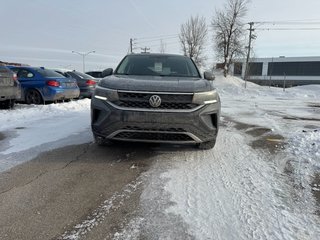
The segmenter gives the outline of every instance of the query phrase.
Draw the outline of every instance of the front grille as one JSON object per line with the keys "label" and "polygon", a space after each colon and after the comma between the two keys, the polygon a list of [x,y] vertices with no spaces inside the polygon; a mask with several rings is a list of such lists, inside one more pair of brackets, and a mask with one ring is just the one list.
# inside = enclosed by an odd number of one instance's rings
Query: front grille
{"label": "front grille", "polygon": [[133,108],[152,109],[165,109],[180,110],[178,109],[185,110],[190,110],[195,108],[199,105],[194,104],[178,103],[162,103],[159,107],[155,108],[150,105],[149,102],[143,102],[125,101],[119,101],[115,104],[121,107],[129,108]]}
{"label": "front grille", "polygon": [[184,142],[188,141],[189,142],[194,141],[191,137],[185,134],[175,133],[162,133],[156,132],[158,133],[150,132],[122,132],[117,134],[114,138],[116,139],[131,140],[135,140],[154,141],[166,141],[171,142],[169,141],[180,142]]}
{"label": "front grille", "polygon": [[[129,108],[152,109],[159,109],[166,110],[164,109],[173,110],[190,110],[195,108],[199,105],[192,103],[193,94],[172,94],[158,93],[160,94],[155,93],[129,92],[124,92],[118,91],[119,101],[113,103],[120,107]],[[161,99],[161,104],[159,107],[155,108],[150,105],[149,100],[152,95],[158,95]]]}

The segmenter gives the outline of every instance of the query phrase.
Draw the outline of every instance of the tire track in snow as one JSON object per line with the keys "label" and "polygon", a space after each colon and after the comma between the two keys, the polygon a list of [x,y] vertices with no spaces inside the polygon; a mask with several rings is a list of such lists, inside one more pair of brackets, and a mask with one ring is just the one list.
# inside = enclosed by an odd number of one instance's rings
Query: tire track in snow
{"label": "tire track in snow", "polygon": [[301,209],[296,209],[292,206],[286,206],[277,193],[282,191],[286,195],[286,185],[277,174],[272,163],[262,154],[250,148],[247,144],[243,136],[228,127],[221,130],[216,147],[213,151],[197,151],[174,157],[175,169],[163,174],[163,177],[172,179],[166,184],[166,188],[172,195],[171,200],[178,204],[169,209],[169,212],[181,215],[186,222],[191,226],[191,232],[199,239],[316,239],[320,232],[317,219],[312,216],[307,217],[306,213],[301,212]]}
{"label": "tire track in snow", "polygon": [[[220,176],[227,190],[233,192],[232,197],[233,206],[241,206],[236,212],[239,217],[239,221],[244,225],[249,226],[245,229],[245,232],[241,233],[241,239],[246,239],[250,238],[257,239],[261,238],[263,239],[267,239],[267,235],[264,230],[261,219],[259,219],[258,211],[259,205],[262,205],[260,199],[254,197],[263,194],[254,184],[250,176],[251,169],[247,168],[243,169],[236,165],[233,167],[239,170],[244,172],[233,172],[227,171],[228,169],[226,162],[220,161],[219,162],[220,169],[222,174]],[[240,178],[240,182],[233,181],[228,178],[229,174],[242,175],[242,180],[240,176],[235,176]],[[242,162],[250,156],[250,154],[245,154],[238,156],[240,161]],[[232,159],[233,155],[228,152],[227,159]],[[245,197],[241,194],[244,192],[247,193]],[[228,143],[225,141],[224,145]],[[213,153],[208,153],[211,155]],[[240,227],[240,224],[237,225]]]}

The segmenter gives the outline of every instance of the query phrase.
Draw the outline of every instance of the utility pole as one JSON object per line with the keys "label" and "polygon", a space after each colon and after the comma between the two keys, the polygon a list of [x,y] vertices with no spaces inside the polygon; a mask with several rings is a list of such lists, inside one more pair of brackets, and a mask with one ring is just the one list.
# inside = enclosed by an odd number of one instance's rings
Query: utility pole
{"label": "utility pole", "polygon": [[133,53],[133,40],[134,39],[130,38],[130,53]]}
{"label": "utility pole", "polygon": [[274,59],[272,56],[271,68],[270,66],[270,72],[268,67],[268,70],[270,74],[268,75],[270,75],[269,82],[269,89],[271,87],[272,75],[273,69],[273,65]]}
{"label": "utility pole", "polygon": [[283,91],[285,91],[286,85],[286,74],[284,71],[283,75],[284,74],[283,88]]}
{"label": "utility pole", "polygon": [[82,56],[83,66],[83,73],[85,73],[85,57],[91,53],[95,53],[95,51],[85,52],[85,53],[74,51],[71,52],[79,55]]}
{"label": "utility pole", "polygon": [[141,53],[147,53],[148,50],[150,50],[150,48],[145,47],[140,49],[144,52]]}
{"label": "utility pole", "polygon": [[247,56],[246,60],[245,77],[245,89],[247,86],[247,81],[249,70],[249,61],[250,57],[251,45],[252,39],[255,39],[255,36],[253,34],[254,29],[253,28],[254,22],[248,22],[249,26],[250,26],[248,30],[249,30],[249,40]]}

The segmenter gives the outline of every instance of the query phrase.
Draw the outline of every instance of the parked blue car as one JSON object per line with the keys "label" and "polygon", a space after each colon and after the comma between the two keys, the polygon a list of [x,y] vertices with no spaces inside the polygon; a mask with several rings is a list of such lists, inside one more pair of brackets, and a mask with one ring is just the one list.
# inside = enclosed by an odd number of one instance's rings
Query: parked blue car
{"label": "parked blue car", "polygon": [[21,92],[21,101],[25,102],[28,104],[41,104],[47,102],[77,98],[79,97],[80,91],[76,81],[73,79],[67,78],[56,72],[42,67],[26,67],[8,66],[11,70],[17,74],[18,80],[20,82],[22,91]]}

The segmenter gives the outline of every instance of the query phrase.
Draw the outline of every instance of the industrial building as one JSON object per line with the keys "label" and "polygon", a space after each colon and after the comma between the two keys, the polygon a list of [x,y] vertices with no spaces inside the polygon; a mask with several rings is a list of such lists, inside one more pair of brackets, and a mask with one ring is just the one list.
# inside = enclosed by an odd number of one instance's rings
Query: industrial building
{"label": "industrial building", "polygon": [[[248,71],[248,75],[247,80],[261,85],[288,87],[295,86],[313,84],[320,84],[320,57],[279,57],[275,58],[260,58],[250,59]],[[243,78],[245,77],[245,73],[246,65],[244,59],[236,62],[232,65],[231,70],[235,76],[240,76]]]}

